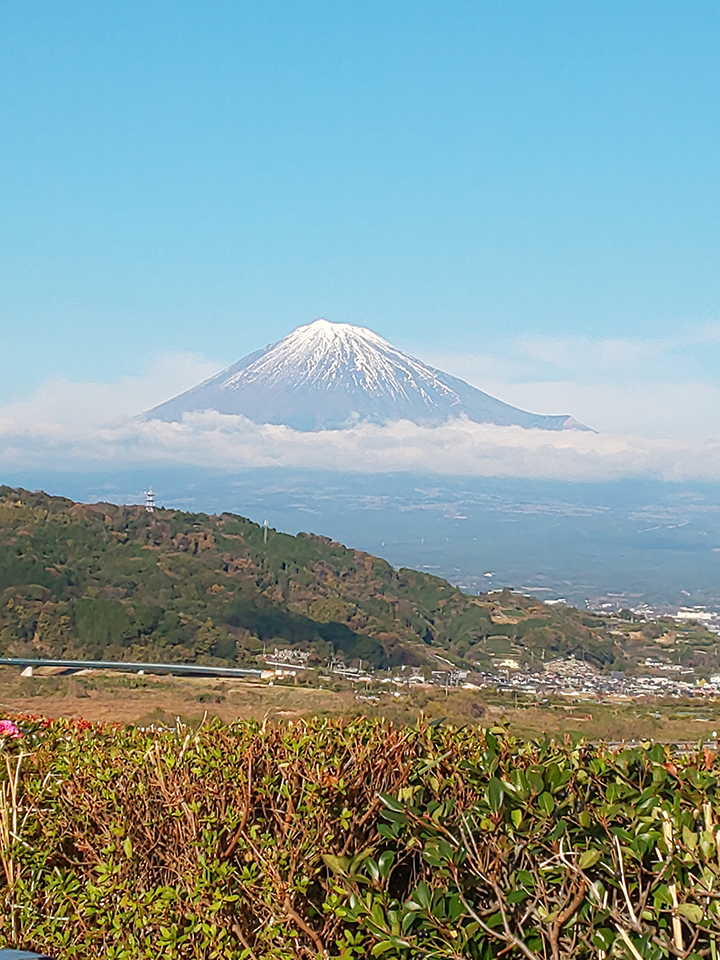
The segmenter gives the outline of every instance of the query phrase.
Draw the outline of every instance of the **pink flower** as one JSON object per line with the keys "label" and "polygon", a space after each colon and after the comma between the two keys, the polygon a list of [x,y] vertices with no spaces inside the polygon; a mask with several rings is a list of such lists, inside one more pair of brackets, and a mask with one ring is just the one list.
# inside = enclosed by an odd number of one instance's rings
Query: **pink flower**
{"label": "pink flower", "polygon": [[17,725],[12,721],[5,719],[0,719],[0,738],[5,737],[5,738],[16,739],[22,737],[22,734]]}

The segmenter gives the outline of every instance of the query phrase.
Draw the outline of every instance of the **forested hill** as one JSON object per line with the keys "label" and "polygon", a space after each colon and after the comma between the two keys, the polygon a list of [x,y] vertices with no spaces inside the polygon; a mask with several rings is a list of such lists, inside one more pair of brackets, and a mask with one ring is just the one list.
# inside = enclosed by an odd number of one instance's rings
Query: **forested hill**
{"label": "forested hill", "polygon": [[333,654],[383,667],[405,664],[438,664],[437,655],[468,664],[489,663],[494,640],[529,650],[541,647],[556,656],[575,651],[603,666],[614,660],[613,645],[600,622],[575,610],[553,607],[509,593],[470,597],[440,578],[408,569],[394,570],[386,561],[315,535],[291,536],[269,529],[266,543],[262,527],[230,513],[214,516],[159,509],[152,515],[139,506],[87,505],[37,492],[0,487],[0,655],[253,663],[264,645],[300,645],[321,659]]}

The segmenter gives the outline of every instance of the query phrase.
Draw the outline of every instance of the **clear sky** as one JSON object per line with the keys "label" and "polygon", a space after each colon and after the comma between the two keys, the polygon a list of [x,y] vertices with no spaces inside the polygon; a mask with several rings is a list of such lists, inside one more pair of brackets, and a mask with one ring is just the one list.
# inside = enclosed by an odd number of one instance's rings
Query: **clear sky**
{"label": "clear sky", "polygon": [[0,326],[0,400],[26,396],[46,379],[107,380],[148,370],[145,361],[169,351],[190,352],[225,363],[319,316],[366,325],[414,353],[486,353],[492,341],[516,337],[672,338],[678,330],[720,320],[720,7],[712,2],[497,0],[276,1],[37,2],[3,4],[0,10]]}

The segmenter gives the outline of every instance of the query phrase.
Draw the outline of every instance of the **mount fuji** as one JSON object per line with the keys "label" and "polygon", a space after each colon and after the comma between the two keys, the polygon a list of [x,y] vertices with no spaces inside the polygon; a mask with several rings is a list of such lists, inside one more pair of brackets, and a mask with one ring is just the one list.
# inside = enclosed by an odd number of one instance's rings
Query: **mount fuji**
{"label": "mount fuji", "polygon": [[380,424],[406,419],[425,426],[437,426],[453,418],[463,417],[476,422],[551,430],[586,429],[569,415],[549,416],[530,413],[507,404],[457,378],[433,368],[399,350],[369,329],[320,319],[299,328],[281,340],[247,356],[210,379],[143,414],[143,420],[180,421],[185,413],[212,410],[225,414],[242,415],[257,423],[281,424],[303,431],[346,428],[361,422]]}

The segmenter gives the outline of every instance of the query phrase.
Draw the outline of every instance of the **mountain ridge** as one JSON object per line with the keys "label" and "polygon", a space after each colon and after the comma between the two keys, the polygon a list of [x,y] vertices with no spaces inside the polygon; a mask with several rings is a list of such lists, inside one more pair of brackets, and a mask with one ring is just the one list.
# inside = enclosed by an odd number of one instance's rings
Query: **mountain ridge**
{"label": "mountain ridge", "polygon": [[347,428],[359,422],[384,423],[406,419],[425,426],[437,426],[453,418],[464,417],[476,422],[551,430],[587,429],[568,415],[547,416],[518,409],[399,350],[370,329],[321,319],[298,328],[285,338],[252,353],[204,382],[142,414],[144,420],[180,421],[185,413],[212,410],[225,414],[242,415],[255,422],[285,425],[303,431]]}

